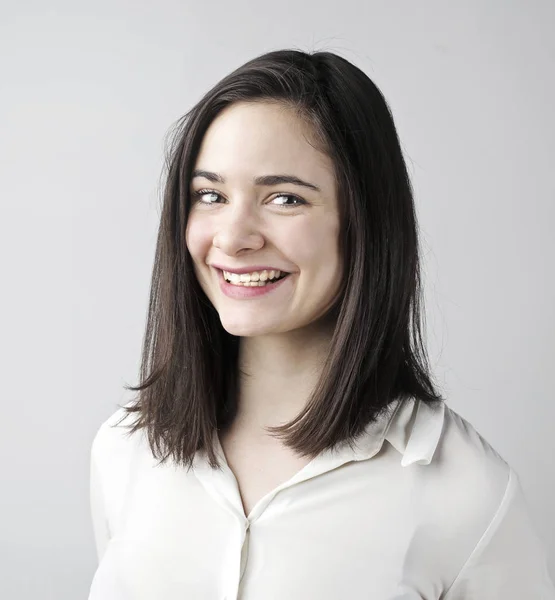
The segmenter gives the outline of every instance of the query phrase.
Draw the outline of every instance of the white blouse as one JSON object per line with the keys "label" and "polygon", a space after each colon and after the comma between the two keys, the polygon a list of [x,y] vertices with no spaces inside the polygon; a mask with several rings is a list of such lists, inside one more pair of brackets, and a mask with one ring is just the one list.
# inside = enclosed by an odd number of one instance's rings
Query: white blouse
{"label": "white blouse", "polygon": [[89,600],[523,600],[555,600],[555,590],[547,569],[544,548],[532,525],[517,474],[468,422],[445,404],[434,410],[420,401],[396,402],[392,414],[369,426],[353,451],[346,443],[334,452],[323,452],[291,478],[261,498],[246,517],[237,484],[218,442],[223,472],[210,469],[204,452],[198,452],[191,472],[170,462],[159,466],[150,451],[143,430],[127,438],[124,420],[118,428],[110,427],[124,415],[121,407],[100,426],[91,447],[91,512],[99,564],[91,584]]}

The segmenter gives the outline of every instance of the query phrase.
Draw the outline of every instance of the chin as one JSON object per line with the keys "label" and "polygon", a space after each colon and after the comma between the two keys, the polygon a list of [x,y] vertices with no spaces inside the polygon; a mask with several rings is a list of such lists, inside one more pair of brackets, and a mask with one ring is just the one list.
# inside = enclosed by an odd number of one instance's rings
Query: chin
{"label": "chin", "polygon": [[220,317],[221,325],[229,334],[240,337],[253,337],[276,332],[277,327],[273,326],[269,323],[260,323],[256,324],[251,321],[247,322],[234,320],[230,320]]}

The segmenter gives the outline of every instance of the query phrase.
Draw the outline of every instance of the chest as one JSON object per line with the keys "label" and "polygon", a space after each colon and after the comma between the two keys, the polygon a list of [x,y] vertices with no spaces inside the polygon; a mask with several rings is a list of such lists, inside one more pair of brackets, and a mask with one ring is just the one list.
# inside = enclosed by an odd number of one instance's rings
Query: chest
{"label": "chest", "polygon": [[[133,478],[133,487],[126,506],[124,525],[110,541],[95,582],[97,593],[90,599],[129,598],[136,600],[200,598],[256,600],[270,598],[293,600],[316,598],[321,600],[411,597],[431,600],[437,597],[438,584],[428,566],[434,567],[460,533],[428,521],[424,528],[416,510],[418,494],[404,472],[399,481],[379,477],[382,471],[377,460],[349,464],[283,489],[245,533],[243,520],[225,501],[229,474],[203,470],[187,474],[170,466],[142,471]],[[286,452],[256,446],[249,452],[239,444],[226,444],[224,440],[248,513],[261,497],[288,479],[304,466],[306,460],[298,460]],[[406,587],[397,588],[404,583],[417,586],[418,594],[409,594]],[[440,504],[432,506],[431,515],[443,515]],[[437,494],[438,502],[444,502],[445,494]],[[429,594],[421,584],[429,585],[432,590]],[[449,581],[457,574],[447,571]]]}
{"label": "chest", "polygon": [[272,440],[271,442],[251,439],[227,434],[220,434],[220,442],[229,467],[236,478],[245,514],[248,516],[252,509],[260,499],[277,487],[291,478],[306,466],[312,460],[307,457],[300,457],[284,446]]}

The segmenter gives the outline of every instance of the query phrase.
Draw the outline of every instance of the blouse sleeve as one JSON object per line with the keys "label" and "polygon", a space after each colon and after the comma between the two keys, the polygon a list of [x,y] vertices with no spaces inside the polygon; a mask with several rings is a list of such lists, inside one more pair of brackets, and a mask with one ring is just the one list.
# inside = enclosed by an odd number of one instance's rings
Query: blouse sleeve
{"label": "blouse sleeve", "polygon": [[528,507],[517,475],[511,468],[507,489],[497,512],[490,524],[446,594],[442,596],[443,600],[524,600],[555,600],[555,588],[549,574],[544,548],[529,517]]}
{"label": "blouse sleeve", "polygon": [[91,448],[90,459],[90,506],[92,523],[92,527],[97,555],[99,564],[103,556],[110,537],[106,511],[105,500],[102,485],[101,475],[96,454],[96,446],[98,439],[98,434],[94,440]]}

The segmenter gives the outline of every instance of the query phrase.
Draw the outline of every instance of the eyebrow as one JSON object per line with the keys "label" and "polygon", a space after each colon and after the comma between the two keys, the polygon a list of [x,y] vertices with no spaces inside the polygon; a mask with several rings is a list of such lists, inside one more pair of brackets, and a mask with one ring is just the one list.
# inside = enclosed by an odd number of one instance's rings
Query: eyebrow
{"label": "eyebrow", "polygon": [[[314,184],[305,181],[293,175],[285,174],[278,174],[276,175],[267,175],[255,177],[252,182],[258,186],[272,186],[287,183],[308,188],[318,192],[322,190]],[[213,172],[202,170],[194,170],[192,174],[192,179],[196,177],[203,177],[215,183],[220,183],[225,184],[225,179],[220,175]]]}

